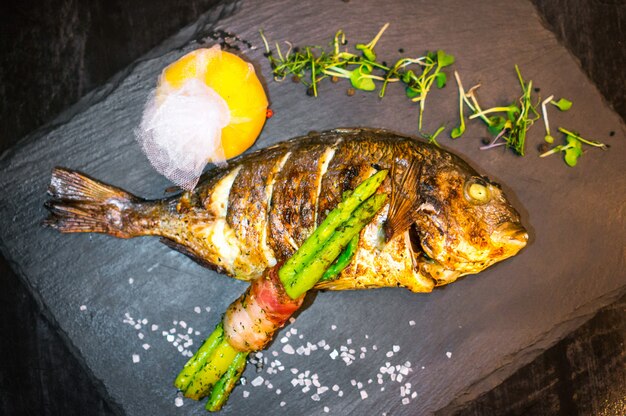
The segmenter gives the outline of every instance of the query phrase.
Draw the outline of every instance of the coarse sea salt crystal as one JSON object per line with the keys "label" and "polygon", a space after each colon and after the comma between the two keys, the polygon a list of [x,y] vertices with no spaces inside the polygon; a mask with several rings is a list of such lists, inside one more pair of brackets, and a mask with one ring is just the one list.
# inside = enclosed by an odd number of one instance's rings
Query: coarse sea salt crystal
{"label": "coarse sea salt crystal", "polygon": [[182,397],[176,397],[174,401],[176,407],[180,407],[183,406],[183,402],[184,404]]}
{"label": "coarse sea salt crystal", "polygon": [[262,382],[264,381],[263,377],[259,376],[257,376],[253,381],[252,379],[251,385],[255,386],[256,387],[257,387],[264,383]]}
{"label": "coarse sea salt crystal", "polygon": [[290,344],[287,344],[283,346],[282,351],[287,354],[293,355],[295,352],[293,348]]}
{"label": "coarse sea salt crystal", "polygon": [[410,320],[409,323],[410,326],[415,326],[416,324],[417,323],[413,320]]}
{"label": "coarse sea salt crystal", "polygon": [[201,312],[201,308],[199,306],[195,306],[197,307],[194,307],[194,312],[198,314],[202,313]]}
{"label": "coarse sea salt crystal", "polygon": [[281,401],[280,404],[281,407],[283,407],[287,404],[286,403],[285,401]]}
{"label": "coarse sea salt crystal", "polygon": [[313,394],[311,397],[311,399],[315,401],[319,401],[320,399],[319,395],[316,393],[317,394]]}
{"label": "coarse sea salt crystal", "polygon": [[398,345],[393,345],[392,349],[394,353],[396,353],[400,351],[400,346]]}
{"label": "coarse sea salt crystal", "polygon": [[362,400],[366,399],[368,396],[367,392],[364,390],[360,390],[360,395]]}
{"label": "coarse sea salt crystal", "polygon": [[154,324],[151,326],[151,330],[153,331],[157,331],[159,327],[157,326],[159,325]]}
{"label": "coarse sea salt crystal", "polygon": [[134,283],[134,279],[133,278],[129,278],[128,281],[128,283],[132,285]]}
{"label": "coarse sea salt crystal", "polygon": [[333,324],[332,326],[331,324],[331,330],[333,330],[333,331],[337,329],[337,326]]}
{"label": "coarse sea salt crystal", "polygon": [[243,397],[246,398],[248,397],[250,393],[248,392],[250,391],[244,390],[242,394]]}
{"label": "coarse sea salt crystal", "polygon": [[402,404],[405,405],[409,404],[410,403],[410,399],[407,397],[406,397],[402,399]]}
{"label": "coarse sea salt crystal", "polygon": [[139,339],[143,339],[144,338],[144,334],[140,332],[140,333],[137,334]]}
{"label": "coarse sea salt crystal", "polygon": [[148,350],[150,347],[150,345],[146,343],[145,343],[141,346],[145,349],[143,350]]}
{"label": "coarse sea salt crystal", "polygon": [[329,413],[329,408],[328,406],[324,406],[323,410],[325,413]]}
{"label": "coarse sea salt crystal", "polygon": [[132,358],[133,363],[137,363],[140,362],[140,356],[138,354],[134,354],[133,353]]}
{"label": "coarse sea salt crystal", "polygon": [[446,354],[447,358],[451,358],[452,354],[452,353],[448,351],[447,353],[446,351]]}

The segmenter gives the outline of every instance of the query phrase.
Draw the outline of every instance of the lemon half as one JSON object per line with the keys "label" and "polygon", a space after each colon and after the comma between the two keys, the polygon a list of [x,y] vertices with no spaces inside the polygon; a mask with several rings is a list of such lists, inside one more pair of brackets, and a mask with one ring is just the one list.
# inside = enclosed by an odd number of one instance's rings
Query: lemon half
{"label": "lemon half", "polygon": [[157,88],[157,97],[164,95],[181,88],[188,80],[195,79],[200,80],[219,95],[225,102],[230,112],[229,122],[221,131],[221,144],[225,159],[234,157],[244,152],[253,144],[260,133],[266,119],[268,100],[262,85],[257,77],[252,65],[236,55],[219,49],[219,45],[211,48],[198,49],[185,55],[164,69]]}

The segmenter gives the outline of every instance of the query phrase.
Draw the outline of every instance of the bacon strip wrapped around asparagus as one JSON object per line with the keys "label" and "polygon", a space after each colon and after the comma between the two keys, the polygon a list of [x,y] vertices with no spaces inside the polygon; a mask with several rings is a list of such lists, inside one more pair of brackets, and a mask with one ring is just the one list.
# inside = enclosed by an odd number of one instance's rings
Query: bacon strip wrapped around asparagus
{"label": "bacon strip wrapped around asparagus", "polygon": [[261,277],[253,281],[245,293],[228,307],[223,319],[224,331],[229,343],[239,351],[257,351],[263,349],[271,340],[275,332],[283,326],[295,311],[299,309],[304,299],[304,294],[294,299],[288,296],[278,276],[278,267],[273,267]]}
{"label": "bacon strip wrapped around asparagus", "polygon": [[262,349],[270,342],[274,335],[301,306],[306,293],[322,278],[337,258],[349,251],[349,245],[382,207],[386,201],[386,194],[374,194],[387,175],[387,171],[380,171],[364,181],[335,208],[312,234],[284,264],[275,266],[254,281],[243,295],[230,305],[221,322],[192,358],[187,363],[176,379],[175,385],[187,397],[198,400],[210,394],[206,408],[211,411],[219,410],[226,401],[245,367],[248,353]]}

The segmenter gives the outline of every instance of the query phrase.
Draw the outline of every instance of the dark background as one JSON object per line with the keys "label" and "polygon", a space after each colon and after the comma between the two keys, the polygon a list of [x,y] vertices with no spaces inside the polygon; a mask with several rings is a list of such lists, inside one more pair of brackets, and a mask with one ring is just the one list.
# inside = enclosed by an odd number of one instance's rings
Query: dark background
{"label": "dark background", "polygon": [[[7,149],[24,137],[51,122],[65,110],[95,88],[115,81],[132,62],[205,13],[217,8],[217,0],[177,0],[93,1],[51,0],[40,2],[30,0],[0,4],[0,119],[2,123],[0,151]],[[488,393],[482,396],[461,411],[461,415],[534,414],[589,415],[593,414],[626,415],[626,297],[614,304],[600,311],[594,318]],[[96,414],[104,415],[120,413],[106,399],[106,393],[74,358],[49,321],[41,315],[39,306],[5,260],[0,257],[0,274],[2,278],[0,325],[0,414],[15,415],[28,414],[47,415]],[[619,0],[533,0],[548,26],[574,55],[613,108],[626,120],[626,2]],[[236,9],[236,2],[228,2],[230,12]],[[62,117],[72,117],[67,111]]]}

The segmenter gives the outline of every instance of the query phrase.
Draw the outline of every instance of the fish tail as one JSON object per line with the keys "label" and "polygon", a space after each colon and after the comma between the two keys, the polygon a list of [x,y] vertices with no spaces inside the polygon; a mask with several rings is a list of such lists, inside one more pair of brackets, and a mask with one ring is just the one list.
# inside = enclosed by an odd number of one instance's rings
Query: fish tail
{"label": "fish tail", "polygon": [[109,234],[121,238],[129,238],[140,235],[146,234],[140,225],[146,221],[138,221],[141,211],[137,209],[144,200],[133,195],[121,189],[99,182],[73,170],[58,167],[53,170],[48,193],[52,198],[44,204],[50,213],[43,224],[64,233],[92,232]]}

